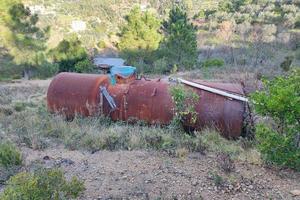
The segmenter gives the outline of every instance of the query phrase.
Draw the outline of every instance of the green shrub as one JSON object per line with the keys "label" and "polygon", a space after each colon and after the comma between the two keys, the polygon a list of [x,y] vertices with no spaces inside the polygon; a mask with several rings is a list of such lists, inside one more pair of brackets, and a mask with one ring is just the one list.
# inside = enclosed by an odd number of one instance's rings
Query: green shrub
{"label": "green shrub", "polygon": [[259,124],[256,128],[256,138],[259,143],[258,148],[261,153],[262,153],[263,157],[267,162],[275,164],[279,166],[288,166],[294,169],[300,170],[300,148],[295,145],[295,137],[293,133],[288,133],[283,135],[270,128],[263,124]]}
{"label": "green shrub", "polygon": [[258,148],[267,162],[273,163],[280,166],[285,166],[300,170],[300,126],[299,122],[300,116],[300,71],[299,69],[292,72],[287,77],[281,76],[269,81],[264,81],[264,85],[265,87],[263,91],[255,92],[252,96],[252,101],[256,111],[259,114],[272,118],[276,125],[271,127],[267,125],[259,125],[256,127],[258,144]]}
{"label": "green shrub", "polygon": [[16,175],[10,178],[4,191],[0,197],[0,199],[5,200],[17,200],[21,199],[40,200],[51,200],[55,199],[59,200],[68,199],[73,199],[78,197],[85,189],[83,183],[74,177],[68,182],[65,178],[63,172],[57,169],[41,169],[33,173],[23,172]]}
{"label": "green shrub", "polygon": [[88,58],[88,55],[85,48],[83,47],[81,41],[76,37],[74,37],[69,40],[62,40],[58,45],[58,46],[53,49],[50,50],[48,54],[52,61],[58,63],[59,65],[59,70],[60,72],[65,71],[74,71],[75,69],[75,64]]}
{"label": "green shrub", "polygon": [[11,166],[21,165],[22,163],[21,153],[17,150],[15,146],[10,143],[6,142],[8,143],[1,142],[3,143],[0,143],[0,166],[7,168]]}
{"label": "green shrub", "polygon": [[[22,77],[22,73],[23,67],[20,65],[16,65],[11,59],[9,55],[3,55],[5,56],[0,55],[0,80],[2,80],[19,79]],[[0,53],[1,55],[1,51],[0,49]]]}
{"label": "green shrub", "polygon": [[16,102],[14,105],[14,107],[15,111],[20,112],[25,110],[26,108],[26,104],[23,102]]}
{"label": "green shrub", "polygon": [[37,73],[36,76],[39,78],[46,78],[54,76],[57,72],[58,74],[59,69],[59,65],[57,63],[53,63],[46,62],[42,63],[37,69]]}
{"label": "green shrub", "polygon": [[224,61],[223,59],[213,58],[212,59],[208,59],[204,61],[202,65],[204,66],[202,67],[214,67],[212,66],[220,67],[224,65]]}
{"label": "green shrub", "polygon": [[85,60],[80,61],[75,64],[75,71],[81,73],[87,73],[93,71],[93,65],[89,59],[85,59]]}
{"label": "green shrub", "polygon": [[197,101],[199,100],[199,96],[193,90],[183,87],[185,86],[180,85],[176,85],[176,86],[171,87],[170,92],[173,100],[175,104],[175,115],[178,120],[182,122],[185,121],[189,121],[189,123],[193,124],[196,122],[197,118],[197,113],[194,106]]}

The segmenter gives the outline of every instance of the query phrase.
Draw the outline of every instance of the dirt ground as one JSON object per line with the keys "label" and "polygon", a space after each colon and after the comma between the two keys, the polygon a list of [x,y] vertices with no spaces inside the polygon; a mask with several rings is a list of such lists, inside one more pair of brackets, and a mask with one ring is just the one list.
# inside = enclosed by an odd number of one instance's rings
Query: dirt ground
{"label": "dirt ground", "polygon": [[[194,153],[183,159],[175,158],[160,152],[136,151],[118,151],[114,152],[104,151],[100,151],[93,154],[87,152],[75,151],[69,151],[60,146],[42,151],[36,151],[26,148],[22,149],[25,157],[27,167],[30,168],[39,163],[46,167],[61,167],[66,173],[68,177],[75,175],[84,180],[86,188],[85,194],[80,199],[300,199],[300,197],[293,197],[290,191],[295,190],[300,188],[300,175],[294,172],[287,170],[278,171],[246,163],[241,163],[235,162],[235,170],[229,174],[222,173],[218,168],[216,160],[216,155],[212,154],[204,155]],[[216,186],[212,173],[217,173],[224,178],[222,185]]]}
{"label": "dirt ground", "polygon": [[[24,165],[23,170],[31,170],[40,165],[47,167],[58,167],[64,170],[68,178],[74,175],[77,176],[84,181],[86,190],[80,199],[84,200],[109,199],[237,199],[300,199],[300,196],[293,196],[291,191],[296,190],[300,190],[300,173],[290,170],[279,170],[255,164],[251,164],[246,162],[234,161],[235,168],[233,172],[227,173],[223,172],[218,166],[217,157],[216,153],[209,153],[205,155],[198,153],[192,153],[182,158],[173,157],[164,152],[140,150],[141,151],[100,151],[93,153],[82,151],[71,151],[66,149],[60,145],[53,145],[43,150],[35,150],[25,147],[20,147],[24,158]],[[0,83],[0,86],[12,88],[25,87],[41,87],[45,92],[50,80],[43,81],[35,80],[33,81],[20,81],[6,84]],[[27,98],[31,98],[29,90],[28,93],[18,96],[19,99]]]}

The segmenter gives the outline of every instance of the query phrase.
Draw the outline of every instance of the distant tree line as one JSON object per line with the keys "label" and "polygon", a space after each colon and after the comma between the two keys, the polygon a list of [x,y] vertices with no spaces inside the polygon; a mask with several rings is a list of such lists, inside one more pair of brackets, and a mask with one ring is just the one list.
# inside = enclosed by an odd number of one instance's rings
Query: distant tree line
{"label": "distant tree line", "polygon": [[[127,64],[138,67],[139,71],[145,73],[168,73],[198,67],[221,66],[225,63],[236,64],[246,64],[242,57],[237,56],[233,46],[243,45],[251,48],[251,55],[244,56],[253,58],[251,62],[254,66],[259,65],[267,55],[264,55],[263,48],[274,39],[281,29],[297,29],[300,25],[300,3],[294,0],[288,1],[230,0],[219,1],[217,7],[202,8],[195,14],[191,14],[193,2],[176,3],[172,1],[168,7],[168,16],[162,15],[161,10],[157,12],[150,9],[142,11],[140,7],[134,7],[125,18],[125,23],[120,29],[118,42],[114,43],[118,48],[121,56],[127,60]],[[6,49],[14,62],[25,75],[32,70],[39,76],[46,77],[61,71],[91,72],[93,68],[90,56],[77,36],[72,36],[64,39],[55,48],[49,49],[48,44],[51,31],[50,27],[41,25],[38,15],[31,13],[30,9],[23,5],[20,0],[1,0],[0,5],[0,37],[1,47]],[[220,43],[229,47],[229,55],[225,58],[211,58],[210,48],[208,49],[206,58],[199,61],[197,43],[202,41],[196,38],[202,30],[213,33],[211,38],[204,38],[208,44]],[[294,57],[299,57],[300,40],[296,38],[291,44],[296,52]],[[98,46],[105,47],[105,42],[101,41]],[[285,60],[293,62],[294,55]],[[290,68],[283,66],[284,70]],[[206,54],[206,49],[201,54]]]}
{"label": "distant tree line", "polygon": [[[179,69],[192,69],[197,63],[197,53],[196,28],[189,20],[186,12],[183,6],[176,6],[170,11],[168,20],[163,21],[159,19],[153,12],[149,11],[142,12],[139,7],[134,7],[129,14],[125,17],[127,23],[121,28],[120,41],[117,45],[123,57],[127,60],[127,64],[137,66],[141,72],[155,72],[164,73],[178,70]],[[39,15],[31,13],[30,9],[22,4],[20,0],[3,0],[1,3],[1,19],[0,23],[1,27],[0,36],[3,41],[3,45],[7,50],[24,75],[31,76],[30,72],[34,71],[37,76],[44,77],[51,76],[58,72],[65,71],[88,72],[93,71],[93,65],[86,50],[82,45],[80,40],[75,36],[62,40],[56,47],[51,49],[47,48],[47,43],[51,30],[49,26],[43,27],[39,26]]]}

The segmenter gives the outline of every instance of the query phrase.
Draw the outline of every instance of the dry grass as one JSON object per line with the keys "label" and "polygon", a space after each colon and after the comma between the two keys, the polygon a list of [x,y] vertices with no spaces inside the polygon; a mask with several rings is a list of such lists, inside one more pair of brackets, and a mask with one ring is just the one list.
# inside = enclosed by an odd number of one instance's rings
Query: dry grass
{"label": "dry grass", "polygon": [[166,127],[152,126],[148,126],[143,123],[139,123],[134,125],[123,122],[113,122],[109,119],[104,117],[93,117],[85,118],[78,116],[72,121],[66,121],[62,116],[49,114],[47,111],[44,95],[47,87],[33,86],[31,90],[29,86],[19,86],[15,87],[13,84],[0,88],[0,101],[3,102],[0,108],[0,131],[4,138],[8,138],[19,145],[24,145],[33,149],[42,149],[59,144],[64,144],[66,148],[73,150],[86,150],[92,153],[101,150],[108,150],[112,151],[119,150],[130,150],[143,149],[165,151],[171,155],[183,158],[190,152],[197,152],[201,154],[206,154],[207,152],[224,153],[229,154],[231,158],[258,164],[260,163],[259,155],[253,146],[248,147],[246,140],[229,141],[220,136],[218,132],[208,129],[192,134],[185,133],[178,125],[173,123]]}

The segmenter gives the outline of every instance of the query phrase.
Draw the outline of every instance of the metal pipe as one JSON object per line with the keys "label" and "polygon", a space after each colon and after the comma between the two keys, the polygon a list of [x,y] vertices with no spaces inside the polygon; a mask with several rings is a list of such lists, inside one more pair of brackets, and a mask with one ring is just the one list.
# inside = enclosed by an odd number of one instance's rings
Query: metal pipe
{"label": "metal pipe", "polygon": [[229,98],[234,99],[245,102],[248,102],[248,99],[244,97],[233,94],[231,94],[227,92],[217,89],[200,84],[189,81],[179,78],[176,79],[181,83],[183,83],[185,84],[196,88],[205,90],[211,92],[215,94],[218,94]]}

